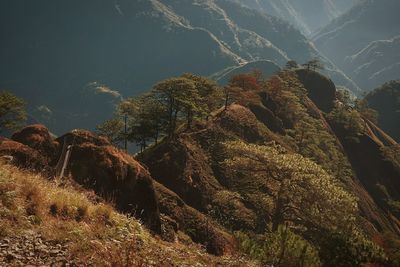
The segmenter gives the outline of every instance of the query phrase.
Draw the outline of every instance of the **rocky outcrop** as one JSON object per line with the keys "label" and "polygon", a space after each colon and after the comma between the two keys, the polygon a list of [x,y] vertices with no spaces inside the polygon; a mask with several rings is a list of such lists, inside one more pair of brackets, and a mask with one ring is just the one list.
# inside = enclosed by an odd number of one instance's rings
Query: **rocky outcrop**
{"label": "rocky outcrop", "polygon": [[373,222],[380,232],[389,230],[400,234],[400,220],[392,215],[397,211],[390,206],[391,201],[400,201],[400,164],[393,159],[387,156],[386,152],[394,147],[399,145],[375,125],[369,121],[365,120],[365,127],[364,132],[352,137],[351,133],[343,125],[336,123],[331,123],[333,129],[343,146],[358,180],[355,184],[359,183],[353,191],[359,191],[357,195],[361,201],[361,209],[367,216],[370,222]]}
{"label": "rocky outcrop", "polygon": [[92,189],[99,195],[108,200],[114,201],[119,210],[135,215],[141,218],[152,229],[159,232],[160,228],[160,222],[157,199],[153,186],[152,179],[149,173],[146,169],[130,156],[114,147],[104,138],[98,137],[88,131],[76,130],[57,139],[60,144],[65,140],[72,140],[72,151],[68,169],[71,176],[77,182],[87,188]]}
{"label": "rocky outcrop", "polygon": [[364,99],[368,102],[368,106],[378,112],[378,126],[382,129],[398,142],[400,142],[400,80],[395,80],[386,83],[381,86],[373,91],[366,95]]}
{"label": "rocky outcrop", "polygon": [[272,131],[277,133],[284,134],[285,132],[284,128],[283,127],[283,123],[281,119],[275,116],[273,112],[272,111],[261,104],[251,104],[250,103],[249,108],[254,114],[260,122],[261,122],[265,125]]}
{"label": "rocky outcrop", "polygon": [[13,134],[12,140],[1,138],[0,143],[0,156],[12,156],[12,163],[20,167],[37,171],[50,175],[54,175],[56,169],[60,168],[64,161],[65,149],[68,145],[72,145],[71,156],[67,167],[67,171],[71,178],[84,187],[93,190],[100,196],[115,203],[119,210],[133,215],[139,218],[154,231],[160,232],[160,218],[157,197],[153,185],[153,181],[148,171],[140,164],[130,156],[114,147],[105,139],[83,130],[76,130],[57,139],[53,139],[47,128],[41,125],[31,125]]}
{"label": "rocky outcrop", "polygon": [[319,109],[325,112],[330,112],[333,108],[336,95],[336,86],[331,80],[315,71],[304,69],[296,70],[299,80],[307,90],[309,98],[316,104]]}
{"label": "rocky outcrop", "polygon": [[54,140],[51,135],[47,128],[44,125],[36,124],[24,128],[20,131],[16,132],[12,135],[11,139],[15,141],[28,146],[33,149],[37,151],[42,155],[49,160],[53,160],[56,153],[59,148],[59,143]]}
{"label": "rocky outcrop", "polygon": [[149,167],[152,177],[165,186],[180,196],[186,203],[199,210],[204,211],[211,200],[211,197],[221,186],[214,176],[210,167],[207,162],[207,158],[204,152],[194,140],[188,136],[181,136],[175,140],[164,143],[154,149],[149,157],[145,157],[144,162]]}
{"label": "rocky outcrop", "polygon": [[30,170],[44,172],[48,167],[48,160],[44,157],[37,151],[26,145],[4,138],[0,139],[0,156],[9,157],[8,161],[22,168]]}

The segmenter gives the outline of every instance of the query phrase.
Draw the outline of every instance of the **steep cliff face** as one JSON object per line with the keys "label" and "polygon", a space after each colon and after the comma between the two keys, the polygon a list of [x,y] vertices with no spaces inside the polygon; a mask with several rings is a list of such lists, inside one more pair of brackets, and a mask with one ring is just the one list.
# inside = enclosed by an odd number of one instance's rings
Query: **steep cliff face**
{"label": "steep cliff face", "polygon": [[400,141],[400,81],[398,80],[396,81],[391,81],[386,83],[365,96],[364,100],[365,99],[370,107],[378,111],[378,125],[386,132],[398,142]]}
{"label": "steep cliff face", "polygon": [[336,89],[335,84],[324,76],[316,72],[308,71],[304,69],[301,69],[296,72],[299,77],[299,79],[307,90],[309,98],[316,104],[319,109],[325,112],[329,112],[333,110],[336,94]]}
{"label": "steep cliff face", "polygon": [[383,216],[391,219],[390,229],[394,230],[398,233],[400,229],[399,210],[392,204],[400,200],[400,193],[398,189],[400,185],[400,165],[398,161],[389,154],[398,152],[395,150],[399,145],[375,125],[369,121],[365,119],[365,132],[354,138],[348,138],[352,134],[342,125],[333,123],[333,128],[342,143],[357,177],[360,182],[380,209],[384,212]]}

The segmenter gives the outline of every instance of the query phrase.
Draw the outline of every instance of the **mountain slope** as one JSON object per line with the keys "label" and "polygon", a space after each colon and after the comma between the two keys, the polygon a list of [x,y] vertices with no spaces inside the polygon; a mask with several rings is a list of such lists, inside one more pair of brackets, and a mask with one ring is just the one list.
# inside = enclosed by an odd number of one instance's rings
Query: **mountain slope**
{"label": "mountain slope", "polygon": [[345,63],[350,71],[349,74],[360,87],[370,90],[389,80],[400,78],[399,74],[400,72],[400,58],[399,54],[400,48],[400,35],[388,40],[378,40],[372,42],[353,56],[347,58]]}
{"label": "mountain slope", "polygon": [[400,81],[391,81],[374,90],[365,96],[369,106],[377,111],[378,111],[378,123],[381,128],[391,136],[399,142],[400,142]]}
{"label": "mountain slope", "polygon": [[[313,39],[315,44],[321,52],[333,61],[336,65],[362,85],[364,90],[370,90],[390,79],[398,79],[396,70],[398,62],[394,56],[398,54],[398,46],[395,37],[400,34],[399,26],[400,20],[397,13],[400,7],[400,3],[395,0],[385,0],[381,1],[371,0],[367,0],[361,2],[346,13],[332,22],[315,35]],[[368,55],[368,60],[364,57]]]}
{"label": "mountain slope", "polygon": [[[153,84],[162,79],[188,72],[204,75],[211,75],[224,69],[257,60],[270,60],[281,66],[289,59],[297,60],[301,63],[320,55],[309,41],[298,30],[284,22],[271,16],[248,9],[227,0],[199,1],[178,0],[170,1],[144,0],[134,0],[68,1],[55,2],[48,0],[42,0],[28,3],[23,0],[8,0],[0,2],[0,36],[3,41],[0,45],[0,60],[4,62],[0,68],[0,88],[9,90],[28,100],[29,112],[39,121],[49,126],[53,133],[60,134],[75,128],[92,128],[112,114],[114,105],[125,96],[145,91]],[[332,77],[339,83],[357,91],[357,86],[327,60],[323,59]]]}
{"label": "mountain slope", "polygon": [[254,8],[288,21],[293,25],[299,28],[305,35],[309,35],[327,24],[332,20],[340,15],[350,8],[356,1],[354,0],[349,1],[339,0],[325,0],[321,1],[311,0],[282,0],[278,1],[268,0],[264,1],[250,0],[236,0],[236,1],[249,7]]}
{"label": "mountain slope", "polygon": [[[395,205],[400,199],[398,188],[400,175],[399,161],[382,151],[395,149],[398,144],[377,127],[360,116],[358,112],[336,105],[335,87],[331,81],[320,74],[304,70],[297,73],[282,72],[269,78],[265,87],[260,90],[244,90],[235,96],[234,103],[213,113],[212,117],[193,125],[191,129],[181,128],[171,140],[163,142],[147,150],[139,157],[148,167],[153,178],[174,192],[188,204],[196,209],[208,214],[226,228],[241,231],[260,234],[277,221],[285,217],[294,229],[303,229],[312,226],[312,215],[306,212],[307,208],[295,209],[295,223],[291,219],[290,204],[287,213],[276,215],[274,207],[279,206],[279,189],[286,190],[274,183],[278,180],[281,172],[290,175],[290,169],[299,162],[310,159],[335,179],[335,184],[357,198],[357,225],[370,238],[381,236],[385,231],[395,236],[400,235],[400,223],[398,210]],[[320,221],[322,229],[327,222],[339,223],[340,219],[334,219]],[[301,166],[298,171],[299,175],[310,167]],[[318,188],[309,189],[313,195],[319,194]],[[296,206],[311,199],[294,201]],[[302,193],[290,191],[288,198]],[[329,207],[323,207],[323,214],[329,213]],[[320,101],[314,103],[307,95]],[[295,184],[290,184],[293,189],[297,188]],[[324,108],[324,114],[318,107]],[[291,156],[298,157],[295,161]]]}
{"label": "mountain slope", "polygon": [[[205,253],[203,249],[194,244],[188,244],[187,240],[170,243],[156,238],[136,220],[118,212],[109,204],[96,200],[92,194],[73,184],[66,184],[61,187],[44,177],[21,170],[0,162],[0,202],[2,206],[2,215],[0,225],[0,264],[6,266],[39,265],[56,265],[69,264],[74,265],[145,266],[174,266],[178,265],[187,266],[257,266],[255,262],[248,261],[237,257],[233,259],[229,257],[219,258]],[[58,211],[53,207],[60,207]]]}
{"label": "mountain slope", "polygon": [[[392,259],[391,250],[397,247],[374,242],[388,242],[387,233],[393,241],[398,239],[400,234],[399,208],[400,164],[396,151],[397,143],[355,109],[336,99],[335,86],[331,80],[316,72],[306,70],[286,71],[273,75],[252,89],[236,87],[227,105],[195,119],[188,125],[185,120],[180,120],[175,132],[149,147],[135,159],[114,147],[104,138],[83,130],[76,130],[56,139],[52,138],[44,126],[30,126],[14,134],[11,140],[1,138],[0,143],[0,155],[13,156],[12,162],[22,167],[30,167],[51,177],[60,166],[58,159],[65,153],[65,147],[72,143],[72,153],[68,167],[68,181],[96,194],[96,199],[112,199],[117,209],[142,220],[144,224],[167,241],[183,240],[201,245],[210,253],[221,256],[235,254],[240,249],[267,265],[280,257],[281,237],[271,238],[270,234],[289,233],[301,244],[286,246],[293,253],[305,243],[311,251],[305,257],[315,265],[331,264],[349,266],[362,266],[366,263],[388,263],[377,245],[381,245]],[[287,254],[284,259],[297,263],[300,257]],[[257,249],[263,256],[252,253],[252,248]],[[60,211],[58,207],[50,209],[57,215]],[[61,208],[60,214],[67,212]]]}
{"label": "mountain slope", "polygon": [[[1,6],[1,40],[0,57],[2,61],[0,87],[8,89],[29,100],[31,107],[35,112],[40,105],[48,108],[56,120],[49,123],[56,133],[89,125],[93,126],[107,117],[113,111],[113,102],[119,101],[115,96],[98,90],[98,86],[89,86],[95,81],[104,87],[117,88],[122,95],[128,92],[141,92],[160,79],[185,72],[201,73],[207,75],[231,65],[238,64],[239,58],[228,50],[213,36],[203,29],[195,29],[184,24],[178,16],[153,1],[137,1],[121,0],[116,5],[114,1],[64,1],[57,3],[53,1],[42,0],[37,2],[15,1],[2,1]],[[170,64],[179,58],[179,64]],[[97,109],[99,105],[103,106],[102,110]]]}

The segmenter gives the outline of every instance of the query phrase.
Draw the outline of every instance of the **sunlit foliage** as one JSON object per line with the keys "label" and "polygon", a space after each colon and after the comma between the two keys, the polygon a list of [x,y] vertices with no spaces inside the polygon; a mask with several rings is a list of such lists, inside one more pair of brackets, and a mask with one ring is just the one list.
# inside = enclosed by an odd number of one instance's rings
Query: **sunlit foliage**
{"label": "sunlit foliage", "polygon": [[[336,184],[335,179],[324,171],[321,167],[308,159],[296,154],[283,152],[280,147],[252,145],[241,142],[231,142],[226,144],[227,152],[230,156],[225,162],[229,167],[233,175],[247,176],[256,181],[263,181],[271,190],[267,193],[270,204],[272,229],[276,230],[278,226],[287,222],[302,226],[303,230],[316,230],[320,228],[333,229],[345,229],[354,221],[354,217],[357,207],[354,197]],[[257,187],[253,190],[260,190]]]}

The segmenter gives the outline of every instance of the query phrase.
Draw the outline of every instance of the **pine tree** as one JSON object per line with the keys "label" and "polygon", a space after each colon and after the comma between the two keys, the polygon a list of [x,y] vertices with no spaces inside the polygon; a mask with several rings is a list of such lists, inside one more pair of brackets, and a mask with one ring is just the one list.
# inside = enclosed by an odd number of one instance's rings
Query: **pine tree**
{"label": "pine tree", "polygon": [[0,133],[5,130],[15,130],[19,128],[26,120],[27,116],[25,109],[25,102],[21,99],[9,92],[5,91],[0,91]]}

